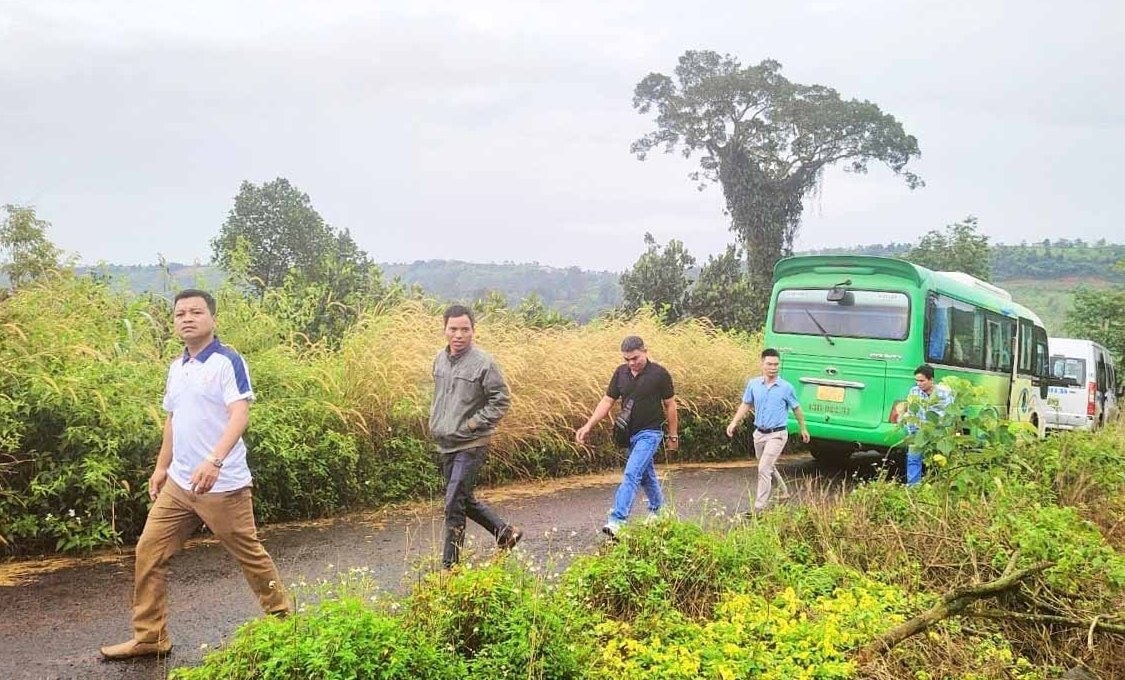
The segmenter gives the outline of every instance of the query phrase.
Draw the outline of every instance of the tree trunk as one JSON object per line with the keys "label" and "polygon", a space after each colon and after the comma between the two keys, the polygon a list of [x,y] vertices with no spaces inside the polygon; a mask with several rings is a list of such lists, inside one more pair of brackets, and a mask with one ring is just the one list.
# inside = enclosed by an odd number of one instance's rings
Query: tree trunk
{"label": "tree trunk", "polygon": [[970,605],[980,599],[997,595],[1019,584],[1022,579],[1053,566],[1054,562],[1044,561],[1018,571],[1009,572],[997,579],[974,587],[958,588],[944,595],[938,603],[928,610],[888,631],[860,651],[857,659],[860,664],[866,663],[879,654],[883,654],[912,635],[922,632],[941,620],[959,614]]}
{"label": "tree trunk", "polygon": [[731,230],[738,234],[745,250],[750,288],[750,319],[754,328],[764,323],[773,281],[773,270],[778,261],[792,253],[792,244],[802,211],[802,192],[785,179],[773,179],[740,147],[723,149],[719,156],[719,177],[732,223]]}

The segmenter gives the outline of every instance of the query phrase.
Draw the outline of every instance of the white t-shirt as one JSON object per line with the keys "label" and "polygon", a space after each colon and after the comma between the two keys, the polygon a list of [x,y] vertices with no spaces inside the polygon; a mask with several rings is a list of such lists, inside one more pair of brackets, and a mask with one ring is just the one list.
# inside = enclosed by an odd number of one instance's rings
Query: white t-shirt
{"label": "white t-shirt", "polygon": [[[172,460],[168,476],[183,489],[189,490],[192,471],[211,454],[229,420],[227,408],[229,404],[243,399],[251,401],[254,397],[246,364],[236,351],[220,343],[217,337],[195,357],[190,357],[187,352],[173,361],[169,369],[162,407],[172,415]],[[211,493],[231,491],[251,485],[252,479],[246,460],[246,447],[241,437],[225,458]]]}

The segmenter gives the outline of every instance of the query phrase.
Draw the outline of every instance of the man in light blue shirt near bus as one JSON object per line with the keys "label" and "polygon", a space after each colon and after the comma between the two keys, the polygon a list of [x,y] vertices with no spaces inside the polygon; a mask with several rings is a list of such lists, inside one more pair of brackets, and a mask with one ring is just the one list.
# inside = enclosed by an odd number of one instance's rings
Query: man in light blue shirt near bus
{"label": "man in light blue shirt near bus", "polygon": [[780,356],[777,350],[768,347],[761,352],[761,364],[762,376],[750,379],[747,383],[741,403],[726,430],[728,437],[732,437],[739,424],[752,409],[754,413],[754,427],[753,440],[758,466],[758,478],[754,512],[761,512],[767,507],[772,490],[772,479],[777,461],[788,439],[787,423],[789,410],[792,410],[798,422],[802,441],[807,444],[810,439],[803,414],[792,385],[779,377]]}

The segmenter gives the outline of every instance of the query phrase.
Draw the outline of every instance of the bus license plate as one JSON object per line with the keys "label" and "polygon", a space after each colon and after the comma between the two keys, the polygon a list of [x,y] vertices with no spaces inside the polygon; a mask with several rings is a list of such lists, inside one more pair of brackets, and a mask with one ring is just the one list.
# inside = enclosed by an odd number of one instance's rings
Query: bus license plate
{"label": "bus license plate", "polygon": [[817,386],[816,399],[821,401],[838,402],[843,402],[845,399],[845,387],[825,386]]}

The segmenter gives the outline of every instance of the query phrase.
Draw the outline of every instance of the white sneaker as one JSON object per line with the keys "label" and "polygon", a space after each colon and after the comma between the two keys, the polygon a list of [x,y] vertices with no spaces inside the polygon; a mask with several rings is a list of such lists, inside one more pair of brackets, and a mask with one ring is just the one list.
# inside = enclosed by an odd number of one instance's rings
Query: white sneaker
{"label": "white sneaker", "polygon": [[644,524],[649,525],[658,522],[661,518],[661,514],[658,512],[649,512],[644,521]]}
{"label": "white sneaker", "polygon": [[616,539],[622,523],[611,518],[601,529],[602,533],[612,539]]}

